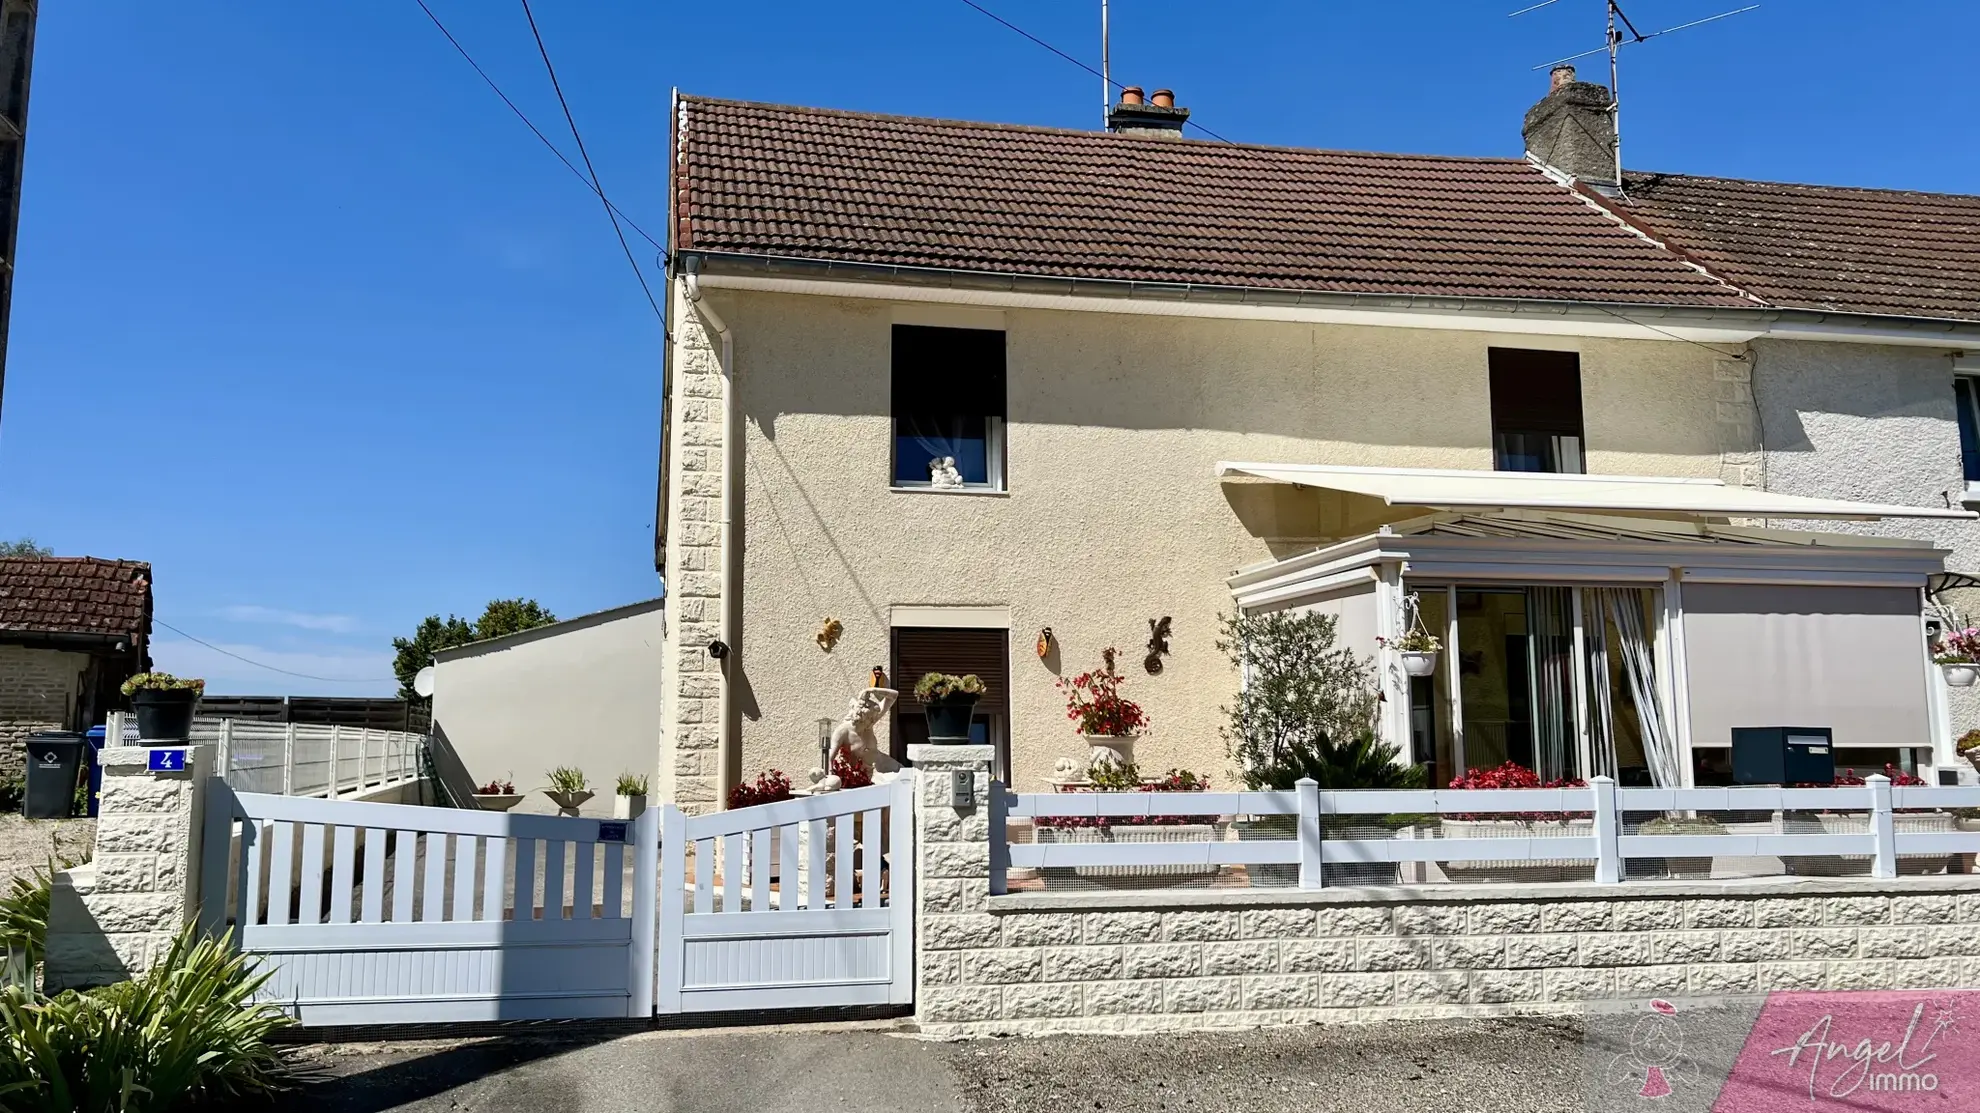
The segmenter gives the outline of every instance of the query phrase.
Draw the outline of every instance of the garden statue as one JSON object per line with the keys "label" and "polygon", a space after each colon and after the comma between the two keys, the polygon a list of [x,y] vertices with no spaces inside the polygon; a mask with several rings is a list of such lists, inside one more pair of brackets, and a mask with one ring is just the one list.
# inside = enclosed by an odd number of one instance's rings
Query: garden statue
{"label": "garden statue", "polygon": [[850,762],[873,769],[875,783],[889,782],[898,776],[901,767],[880,749],[874,726],[891,708],[898,697],[897,690],[886,688],[868,688],[851,697],[845,717],[832,731],[824,768],[812,770],[813,792],[835,791],[841,787],[840,778],[827,772],[842,752]]}
{"label": "garden statue", "polygon": [[944,489],[959,488],[964,485],[964,480],[956,465],[955,457],[943,456],[930,460],[930,482],[933,487]]}

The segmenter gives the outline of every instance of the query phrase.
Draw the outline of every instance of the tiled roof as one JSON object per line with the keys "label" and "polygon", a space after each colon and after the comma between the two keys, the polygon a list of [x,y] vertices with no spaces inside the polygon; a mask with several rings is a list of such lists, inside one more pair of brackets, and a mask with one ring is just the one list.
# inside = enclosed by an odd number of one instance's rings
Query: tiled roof
{"label": "tiled roof", "polygon": [[1980,320],[1980,196],[1788,184],[1719,178],[1647,174],[1626,176],[1626,211],[1639,226],[1745,290],[1777,306],[1873,314]]}
{"label": "tiled roof", "polygon": [[0,636],[12,632],[43,634],[93,634],[127,637],[149,634],[151,623],[150,565],[143,562],[108,560],[86,557],[0,557]]}
{"label": "tiled roof", "polygon": [[683,98],[676,139],[673,210],[675,249],[1006,273],[1392,295],[1511,298],[1695,306],[1753,306],[1754,302],[1628,230],[1520,160],[1412,156],[1262,147]]}

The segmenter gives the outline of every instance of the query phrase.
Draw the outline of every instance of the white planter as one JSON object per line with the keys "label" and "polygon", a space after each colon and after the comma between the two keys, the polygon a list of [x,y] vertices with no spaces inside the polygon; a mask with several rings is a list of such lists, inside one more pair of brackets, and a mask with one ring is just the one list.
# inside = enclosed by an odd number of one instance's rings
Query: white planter
{"label": "white planter", "polygon": [[572,792],[545,791],[547,795],[558,808],[562,814],[571,817],[576,817],[581,806],[596,795],[590,791]]}
{"label": "white planter", "polygon": [[1980,664],[1962,663],[1960,664],[1944,664],[1940,666],[1946,683],[1949,687],[1961,688],[1972,687],[1980,678]]}
{"label": "white planter", "polygon": [[[1045,844],[1198,843],[1220,841],[1223,837],[1223,823],[1161,826],[1128,825],[1076,828],[1036,827],[1035,842]],[[1042,871],[1047,880],[1072,876],[1093,880],[1131,878],[1175,881],[1214,875],[1222,868],[1215,864],[1180,863],[1170,865],[1047,867]]]}
{"label": "white planter", "polygon": [[[1594,859],[1553,859],[1455,860],[1438,863],[1452,882],[1507,882],[1588,881],[1594,878],[1596,863]],[[1594,834],[1594,819],[1541,820],[1509,819],[1464,820],[1445,817],[1441,823],[1441,837],[1448,839],[1543,839],[1551,837],[1586,837]]]}
{"label": "white planter", "polygon": [[[1784,818],[1785,831],[1790,834],[1865,834],[1871,829],[1868,812],[1844,812],[1840,813],[1795,813]],[[1786,856],[1783,860],[1787,873],[1806,876],[1862,876],[1870,874],[1872,859],[1869,855]],[[1894,833],[1949,833],[1957,830],[1955,818],[1950,812],[1900,812],[1893,815]],[[1900,875],[1923,875],[1944,872],[1951,855],[1899,857],[1896,866]]]}
{"label": "white planter", "polygon": [[478,793],[473,796],[477,809],[501,812],[505,812],[514,808],[524,798],[524,794],[484,794]]}
{"label": "white planter", "polygon": [[1400,655],[1403,668],[1408,676],[1420,678],[1435,675],[1438,653],[1434,652],[1412,651],[1401,651]]}
{"label": "white planter", "polygon": [[619,794],[614,797],[614,809],[613,818],[619,820],[635,820],[647,809],[647,796],[643,794],[631,795]]}
{"label": "white planter", "polygon": [[1091,769],[1133,762],[1134,735],[1081,735],[1090,747],[1086,769]]}

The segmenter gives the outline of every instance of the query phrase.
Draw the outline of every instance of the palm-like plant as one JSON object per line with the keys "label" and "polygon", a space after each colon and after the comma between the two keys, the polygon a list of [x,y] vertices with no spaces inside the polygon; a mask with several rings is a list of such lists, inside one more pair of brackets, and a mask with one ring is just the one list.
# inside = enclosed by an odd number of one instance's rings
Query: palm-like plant
{"label": "palm-like plant", "polygon": [[1255,788],[1292,789],[1299,780],[1310,778],[1322,789],[1415,789],[1424,787],[1428,777],[1423,766],[1399,763],[1400,748],[1378,739],[1372,731],[1362,730],[1341,743],[1322,733],[1292,741],[1283,750],[1280,762],[1259,769],[1246,779]]}

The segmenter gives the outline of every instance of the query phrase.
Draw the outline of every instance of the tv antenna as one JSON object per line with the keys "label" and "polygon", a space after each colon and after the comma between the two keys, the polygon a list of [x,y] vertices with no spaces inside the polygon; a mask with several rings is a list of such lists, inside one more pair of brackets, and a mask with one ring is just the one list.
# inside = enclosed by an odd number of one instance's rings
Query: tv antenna
{"label": "tv antenna", "polygon": [[1102,73],[1103,89],[1101,126],[1104,130],[1110,126],[1113,93],[1112,88],[1110,60],[1109,9],[1108,0],[1100,0],[1101,25]]}
{"label": "tv antenna", "polygon": [[[1755,3],[1649,33],[1640,32],[1615,0],[1605,0],[1607,26],[1605,45],[1534,66],[1533,70],[1551,69],[1590,56],[1607,52],[1610,72],[1610,111],[1614,125],[1613,147],[1617,188],[1621,190],[1623,181],[1621,146],[1619,70],[1618,59],[1621,46],[1646,42],[1662,36],[1711,23],[1755,10],[1762,5]],[[1555,4],[1560,0],[1542,0],[1510,13],[1509,17],[1521,16]]]}

